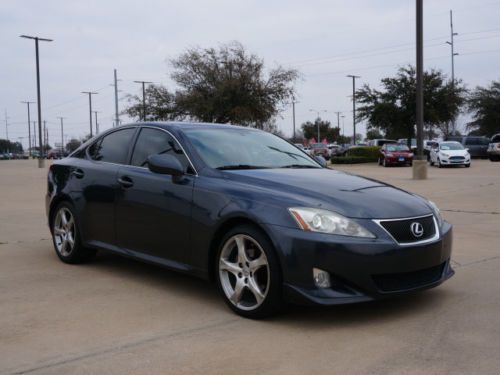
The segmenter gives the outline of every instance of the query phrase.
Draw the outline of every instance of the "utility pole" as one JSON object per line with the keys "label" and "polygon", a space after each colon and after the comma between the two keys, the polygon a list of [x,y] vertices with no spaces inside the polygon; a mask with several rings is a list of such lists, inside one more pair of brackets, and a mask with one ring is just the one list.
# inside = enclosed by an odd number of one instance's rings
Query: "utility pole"
{"label": "utility pole", "polygon": [[[454,52],[454,36],[458,35],[458,33],[455,33],[453,29],[453,19],[452,10],[450,10],[450,41],[445,42],[450,45],[451,49],[451,78],[452,88],[454,91],[455,85],[454,64],[454,57],[458,55],[459,54]],[[453,118],[452,121],[452,133],[454,134],[456,130],[455,118]]]}
{"label": "utility pole", "polygon": [[337,111],[333,112],[336,113],[337,117],[337,125],[339,136],[340,134],[340,114],[343,112]]}
{"label": "utility pole", "polygon": [[65,117],[57,117],[60,119],[61,131],[61,158],[65,148],[64,141],[64,133],[63,129],[64,129],[63,123],[63,119],[65,119]]}
{"label": "utility pole", "polygon": [[36,142],[37,144],[36,139],[37,139],[36,132],[36,121],[33,121],[33,129],[34,133],[32,134],[34,134],[33,147],[36,148]]}
{"label": "utility pole", "polygon": [[27,104],[28,116],[28,147],[29,157],[32,157],[31,146],[32,148],[31,135],[31,130],[30,111],[30,104],[36,103],[35,102],[27,101],[22,101],[21,103]]}
{"label": "utility pole", "polygon": [[113,126],[119,126],[120,121],[119,117],[118,104],[118,86],[117,71],[118,70],[114,69],[114,82],[113,87],[114,85],[115,104],[115,125]]}
{"label": "utility pole", "polygon": [[296,126],[295,109],[295,104],[298,103],[300,103],[294,100],[292,102],[293,123],[293,132],[292,141],[295,142]]}
{"label": "utility pole", "polygon": [[99,132],[99,127],[97,117],[97,113],[100,111],[93,111],[95,115],[95,122],[96,132],[96,136]]}
{"label": "utility pole", "polygon": [[417,136],[417,154],[415,159],[413,162],[412,174],[414,179],[422,180],[427,178],[427,162],[423,155],[424,107],[423,82],[423,31],[423,0],[416,0],[416,114]]}
{"label": "utility pole", "polygon": [[318,135],[317,143],[321,143],[320,136],[320,112],[329,112],[326,110],[321,110],[309,109],[310,112],[315,112],[317,115],[317,137]]}
{"label": "utility pole", "polygon": [[88,94],[89,100],[89,116],[90,134],[91,139],[93,136],[92,115],[92,95],[94,95],[99,94],[96,92],[85,91],[80,93],[87,94]]}
{"label": "utility pole", "polygon": [[46,121],[44,119],[43,123],[44,139],[44,141],[42,145],[42,149],[47,149],[46,153],[47,152],[48,152],[47,146],[48,142],[48,133],[46,125]]}
{"label": "utility pole", "polygon": [[6,135],[7,141],[9,141],[8,128],[9,124],[8,126],[8,118],[9,118],[7,114],[7,110],[5,110],[5,123]]}
{"label": "utility pole", "polygon": [[355,82],[356,78],[360,78],[360,76],[352,75],[348,75],[346,76],[352,78],[352,84],[353,94],[352,98],[353,106],[353,145],[357,144],[356,143],[356,115],[355,110],[356,112],[356,105],[355,107],[356,102],[355,93]]}
{"label": "utility pole", "polygon": [[136,83],[141,83],[142,85],[143,104],[143,112],[142,121],[146,121],[146,110],[145,93],[145,84],[151,84],[154,82],[144,81],[133,81]]}
{"label": "utility pole", "polygon": [[345,115],[343,115],[341,116],[342,120],[342,135],[344,138],[345,134]]}
{"label": "utility pole", "polygon": [[[23,38],[35,40],[36,62],[37,86],[37,99],[38,113],[39,139],[39,143],[42,144],[42,140],[41,119],[42,118],[41,113],[41,103],[40,84],[40,80],[39,57],[39,41],[51,42],[54,40],[45,38],[35,37],[26,35],[22,35],[19,37]],[[41,147],[40,149],[39,159],[38,166],[40,168],[44,168],[44,164],[43,151]]]}

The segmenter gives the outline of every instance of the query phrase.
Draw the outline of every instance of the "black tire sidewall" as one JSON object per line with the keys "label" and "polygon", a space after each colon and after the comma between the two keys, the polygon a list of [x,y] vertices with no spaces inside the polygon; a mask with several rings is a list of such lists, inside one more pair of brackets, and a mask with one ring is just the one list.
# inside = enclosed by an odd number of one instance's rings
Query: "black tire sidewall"
{"label": "black tire sidewall", "polygon": [[[227,305],[237,314],[246,318],[255,319],[261,319],[273,315],[279,311],[282,305],[282,278],[281,269],[278,258],[273,245],[265,233],[257,227],[252,225],[242,225],[233,228],[226,233],[220,242],[214,264],[215,272],[215,277],[219,291]],[[219,263],[220,255],[225,243],[232,237],[238,234],[243,234],[252,237],[261,247],[264,251],[269,265],[269,289],[264,301],[260,306],[253,310],[249,311],[240,309],[231,303],[225,294],[221,284],[219,273]]]}
{"label": "black tire sidewall", "polygon": [[[78,217],[75,213],[75,209],[71,203],[65,201],[58,204],[54,211],[53,217],[51,219],[50,227],[54,249],[59,259],[65,263],[74,264],[81,263],[89,259],[96,252],[89,249],[84,248],[81,243],[81,238],[80,234]],[[67,256],[62,255],[57,249],[56,242],[55,244],[54,227],[55,219],[60,209],[67,208],[72,214],[75,225],[75,232],[74,247],[71,253]]]}

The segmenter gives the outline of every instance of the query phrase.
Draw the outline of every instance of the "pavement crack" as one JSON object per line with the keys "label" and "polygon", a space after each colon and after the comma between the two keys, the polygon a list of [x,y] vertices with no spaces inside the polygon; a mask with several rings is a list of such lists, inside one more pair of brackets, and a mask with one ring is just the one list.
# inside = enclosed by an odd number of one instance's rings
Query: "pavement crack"
{"label": "pavement crack", "polygon": [[500,215],[500,212],[492,211],[474,211],[468,210],[450,209],[441,209],[441,211],[448,212],[462,213],[475,214],[483,214],[496,215]]}
{"label": "pavement crack", "polygon": [[487,258],[484,258],[479,260],[473,261],[466,263],[463,264],[459,267],[465,267],[469,266],[483,263],[491,261],[491,260],[500,259],[500,255],[491,257]]}
{"label": "pavement crack", "polygon": [[15,370],[10,374],[17,375],[31,373],[52,368],[87,359],[116,353],[143,345],[163,340],[191,334],[194,334],[215,328],[229,325],[242,320],[234,317],[233,319],[225,320],[206,325],[193,328],[182,329],[177,331],[162,334],[130,342],[123,344],[89,352],[83,354],[71,356],[55,361],[22,370]]}

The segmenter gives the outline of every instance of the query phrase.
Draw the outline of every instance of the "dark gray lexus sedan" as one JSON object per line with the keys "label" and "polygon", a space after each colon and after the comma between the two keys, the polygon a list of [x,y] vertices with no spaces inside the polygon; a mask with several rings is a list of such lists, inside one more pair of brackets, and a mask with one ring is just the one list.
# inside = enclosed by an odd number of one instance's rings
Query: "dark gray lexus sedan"
{"label": "dark gray lexus sedan", "polygon": [[453,228],[443,220],[437,207],[426,199],[377,181],[325,168],[301,150],[281,138],[259,130],[227,125],[183,123],[138,123],[114,128],[88,141],[67,158],[57,161],[50,167],[46,200],[48,219],[56,253],[64,263],[78,263],[92,258],[97,250],[104,250],[215,281],[226,303],[237,313],[245,317],[260,318],[276,312],[285,301],[326,305],[359,302],[404,294],[437,286],[454,274],[450,264]]}

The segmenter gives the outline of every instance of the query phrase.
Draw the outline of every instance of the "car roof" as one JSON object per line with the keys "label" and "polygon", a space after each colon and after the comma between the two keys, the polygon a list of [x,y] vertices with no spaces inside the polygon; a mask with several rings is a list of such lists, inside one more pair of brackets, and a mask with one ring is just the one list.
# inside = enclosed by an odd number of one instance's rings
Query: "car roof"
{"label": "car roof", "polygon": [[129,124],[125,124],[121,126],[131,125],[142,126],[152,126],[162,128],[168,130],[174,130],[197,129],[204,129],[202,128],[211,129],[242,129],[259,131],[259,129],[248,127],[230,124],[211,123],[197,122],[166,121],[148,121],[146,122],[141,122]]}

